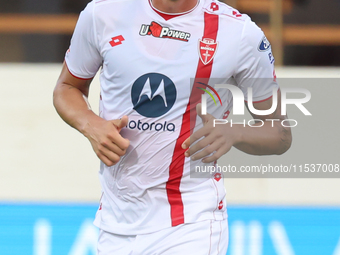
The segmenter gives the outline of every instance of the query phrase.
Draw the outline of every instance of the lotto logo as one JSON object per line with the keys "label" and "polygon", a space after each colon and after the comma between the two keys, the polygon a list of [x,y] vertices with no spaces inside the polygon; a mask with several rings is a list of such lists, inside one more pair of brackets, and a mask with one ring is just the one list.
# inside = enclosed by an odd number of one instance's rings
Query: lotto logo
{"label": "lotto logo", "polygon": [[223,201],[221,200],[219,204],[218,208],[220,211],[223,207]]}
{"label": "lotto logo", "polygon": [[213,11],[218,11],[219,10],[219,6],[217,4],[213,2],[214,3],[211,3],[210,9]]}
{"label": "lotto logo", "polygon": [[240,12],[234,11],[233,10],[233,15],[237,17],[242,17],[242,14],[238,13]]}
{"label": "lotto logo", "polygon": [[112,47],[114,47],[118,45],[121,45],[124,40],[125,40],[123,36],[122,35],[118,35],[120,36],[113,37],[111,41],[109,42]]}
{"label": "lotto logo", "polygon": [[218,183],[222,178],[222,174],[220,173],[215,173],[214,178]]}

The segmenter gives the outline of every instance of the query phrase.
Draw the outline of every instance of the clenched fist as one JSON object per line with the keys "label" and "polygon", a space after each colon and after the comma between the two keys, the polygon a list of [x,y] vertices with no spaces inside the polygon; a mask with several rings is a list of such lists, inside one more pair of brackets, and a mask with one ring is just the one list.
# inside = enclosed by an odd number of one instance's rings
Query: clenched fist
{"label": "clenched fist", "polygon": [[109,120],[105,120],[97,116],[90,119],[87,123],[83,133],[89,140],[96,154],[100,160],[108,166],[112,166],[119,162],[121,156],[125,155],[126,151],[129,146],[129,140],[122,137],[120,134],[121,129],[127,125],[128,121],[128,117],[124,115],[121,119]]}

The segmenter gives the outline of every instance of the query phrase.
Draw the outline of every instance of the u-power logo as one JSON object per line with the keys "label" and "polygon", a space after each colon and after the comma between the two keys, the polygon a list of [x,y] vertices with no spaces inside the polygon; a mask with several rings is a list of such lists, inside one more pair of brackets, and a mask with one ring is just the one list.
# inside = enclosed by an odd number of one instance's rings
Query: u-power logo
{"label": "u-power logo", "polygon": [[[227,89],[231,92],[233,99],[233,115],[244,115],[244,102],[247,101],[247,106],[250,112],[251,113],[258,116],[267,116],[275,112],[277,108],[278,100],[277,88],[273,88],[272,93],[272,105],[270,109],[266,110],[259,110],[254,108],[253,101],[253,91],[251,87],[248,88],[247,92],[247,99],[246,101],[243,93],[241,89],[234,85],[222,84],[218,84],[214,86],[217,88]],[[309,102],[311,98],[311,93],[307,89],[299,88],[281,88],[281,115],[284,116],[287,114],[287,105],[291,104],[296,106],[305,116],[313,116],[306,108],[303,104]],[[214,127],[217,125],[230,123],[231,125],[236,124],[243,124],[245,127],[247,123],[250,127],[262,127],[264,124],[264,120],[258,119],[253,119],[248,121],[248,124],[245,119],[241,122],[233,122],[232,120],[220,119],[214,119]],[[297,120],[293,119],[287,119],[283,120],[279,119],[264,119],[272,123],[272,127],[274,127],[274,122],[281,122],[282,127],[296,127],[298,124]],[[202,94],[201,98],[202,100],[201,114],[206,116],[207,112],[207,98],[206,94]],[[286,96],[290,93],[299,93],[305,96],[301,98],[289,98]],[[222,107],[222,102],[220,97],[215,89],[208,85],[203,83],[199,83],[210,89],[215,93],[219,100]],[[217,103],[212,93],[205,89],[198,87],[197,88],[202,90],[206,92],[213,100],[216,106]],[[258,125],[254,125],[255,122]],[[262,123],[259,126],[258,123]]]}

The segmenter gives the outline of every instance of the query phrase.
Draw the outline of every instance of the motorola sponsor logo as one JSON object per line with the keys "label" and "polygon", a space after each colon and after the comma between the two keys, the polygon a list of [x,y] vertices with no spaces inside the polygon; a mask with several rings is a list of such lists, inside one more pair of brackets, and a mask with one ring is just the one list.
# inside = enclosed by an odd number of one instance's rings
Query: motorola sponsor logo
{"label": "motorola sponsor logo", "polygon": [[[155,73],[148,73],[138,78],[133,84],[131,92],[131,98],[134,109],[137,112],[141,115],[148,118],[157,118],[163,116],[171,110],[175,103],[177,96],[177,91],[175,85],[171,79],[163,74]],[[164,121],[160,122],[150,121],[143,122],[140,120],[131,120],[128,124],[128,128],[133,129],[137,129],[143,131],[151,131],[162,132],[166,131],[173,132],[176,128],[175,124],[170,122]]]}
{"label": "motorola sponsor logo", "polygon": [[167,121],[161,122],[156,123],[156,122],[149,123],[140,121],[140,120],[137,121],[131,120],[128,125],[129,128],[132,129],[136,129],[144,131],[150,130],[148,131],[158,131],[156,132],[163,131],[167,131],[171,132],[175,131],[175,124],[170,122],[169,124]]}

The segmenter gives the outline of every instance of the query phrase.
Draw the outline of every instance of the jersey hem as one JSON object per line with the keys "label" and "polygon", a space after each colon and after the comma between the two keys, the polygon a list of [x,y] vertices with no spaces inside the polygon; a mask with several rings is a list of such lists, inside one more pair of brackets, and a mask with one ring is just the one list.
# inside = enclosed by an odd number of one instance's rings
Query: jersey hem
{"label": "jersey hem", "polygon": [[[157,225],[149,227],[140,227],[144,229],[137,229],[138,227],[136,227],[133,229],[109,225],[105,223],[101,220],[98,218],[99,214],[92,223],[97,227],[102,230],[113,234],[122,235],[133,235],[148,234],[173,227],[176,227],[180,225],[163,227],[158,225]],[[227,219],[228,217],[227,211],[222,211],[224,212],[216,213],[210,213],[202,215],[199,219],[186,221],[179,225],[187,224],[196,223],[208,220],[222,221]]]}
{"label": "jersey hem", "polygon": [[[268,92],[270,93],[267,93],[264,95],[260,97],[257,97],[256,100],[253,100],[253,103],[259,103],[264,102],[272,98],[273,97],[272,92]],[[278,86],[276,91],[277,93],[280,89]],[[245,100],[243,101],[248,102],[248,100]]]}
{"label": "jersey hem", "polygon": [[71,75],[75,78],[82,80],[90,80],[94,78],[94,76],[93,76],[89,78],[83,78],[78,76],[74,74],[73,73],[68,66],[66,58],[65,59],[65,63],[66,67]]}

